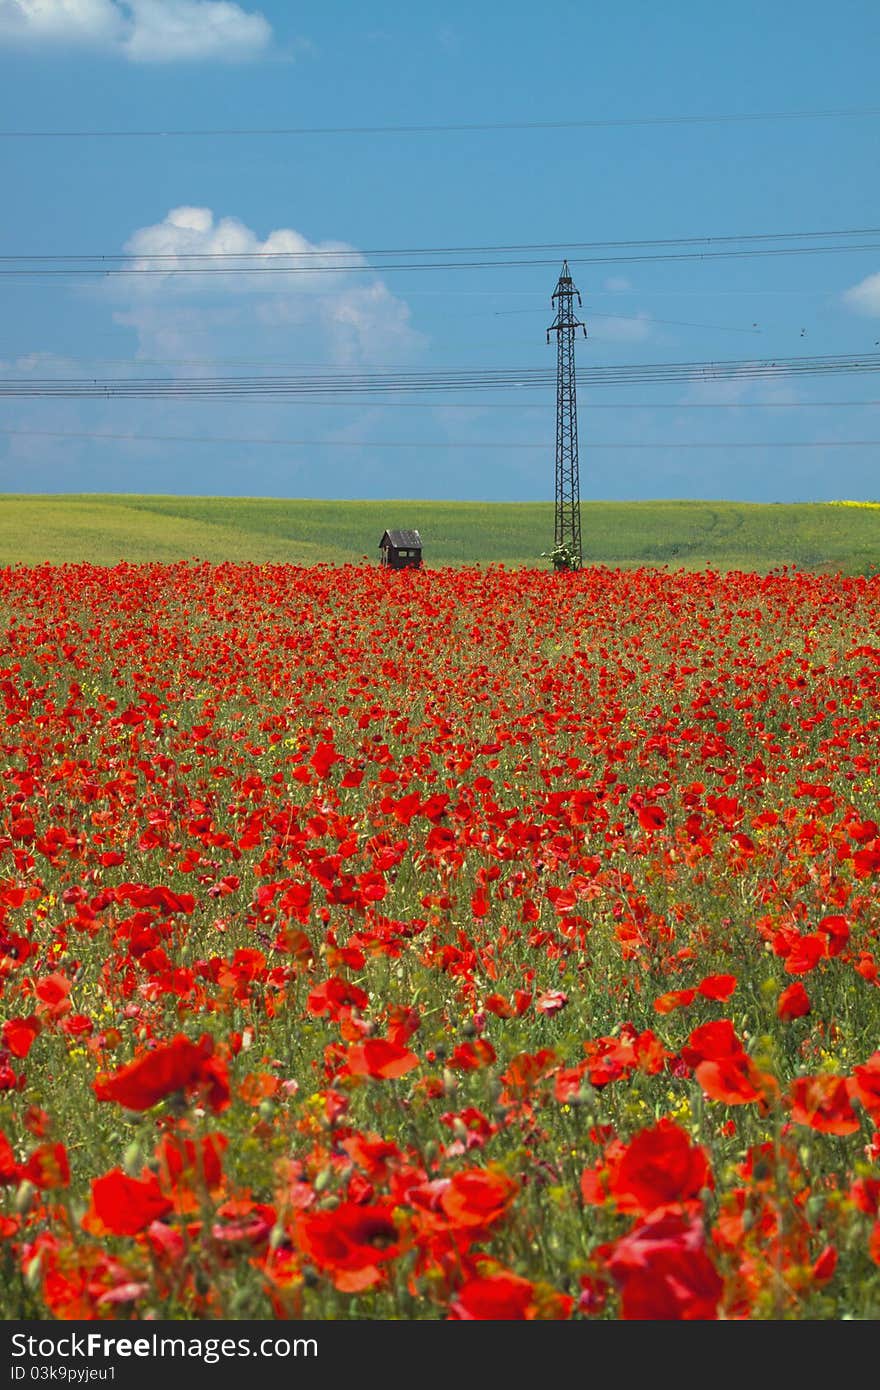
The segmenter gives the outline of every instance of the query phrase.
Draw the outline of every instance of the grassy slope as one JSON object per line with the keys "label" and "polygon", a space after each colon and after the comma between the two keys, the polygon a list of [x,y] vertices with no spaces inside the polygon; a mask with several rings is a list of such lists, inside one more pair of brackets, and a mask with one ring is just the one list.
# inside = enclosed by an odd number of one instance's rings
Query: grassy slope
{"label": "grassy slope", "polygon": [[[212,561],[285,561],[302,564],[378,561],[378,541],[385,527],[419,527],[428,566],[499,563],[542,567],[541,553],[552,546],[553,508],[551,503],[491,503],[392,501],[336,501],[101,495],[3,496],[0,500],[0,564],[90,561],[94,563],[195,558]],[[582,505],[585,561],[617,566],[641,564],[765,571],[782,565],[865,573],[880,560],[880,508],[822,504],[768,505],[723,502],[651,501],[634,503],[592,502]]]}

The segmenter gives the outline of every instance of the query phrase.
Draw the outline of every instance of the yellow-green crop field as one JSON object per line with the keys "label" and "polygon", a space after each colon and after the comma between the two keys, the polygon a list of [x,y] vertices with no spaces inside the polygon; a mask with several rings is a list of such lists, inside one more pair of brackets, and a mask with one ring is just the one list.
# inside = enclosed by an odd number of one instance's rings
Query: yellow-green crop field
{"label": "yellow-green crop field", "polygon": [[[378,558],[378,542],[385,527],[418,527],[422,536],[427,567],[502,564],[515,567],[547,565],[541,557],[553,544],[553,503],[323,500],[82,494],[78,495],[6,495],[0,506],[0,564],[145,562],[177,560],[287,562],[302,565],[360,563]],[[818,572],[870,573],[880,551],[880,503],[766,504],[674,500],[582,503],[584,563],[626,568],[643,565],[691,570],[709,567],[765,573],[786,564]]]}

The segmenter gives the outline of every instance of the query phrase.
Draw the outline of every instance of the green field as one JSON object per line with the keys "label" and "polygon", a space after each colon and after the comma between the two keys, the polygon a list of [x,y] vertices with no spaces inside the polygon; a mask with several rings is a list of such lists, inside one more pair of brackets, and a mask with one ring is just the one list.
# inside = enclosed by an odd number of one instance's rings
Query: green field
{"label": "green field", "polygon": [[[7,495],[0,500],[0,565],[17,564],[179,560],[285,562],[301,564],[378,562],[378,543],[384,528],[417,526],[422,536],[427,567],[483,564],[545,567],[541,555],[554,543],[552,503],[337,501],[81,494],[77,495]],[[756,504],[673,500],[634,502],[589,502],[582,505],[584,561],[609,566],[661,565],[673,568],[767,571],[788,563],[802,569],[873,574],[880,559],[880,504]]]}

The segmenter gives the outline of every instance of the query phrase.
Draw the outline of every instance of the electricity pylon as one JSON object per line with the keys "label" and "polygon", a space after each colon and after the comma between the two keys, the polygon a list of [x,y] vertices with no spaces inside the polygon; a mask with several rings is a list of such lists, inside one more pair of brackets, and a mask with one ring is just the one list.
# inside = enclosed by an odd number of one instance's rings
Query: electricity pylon
{"label": "electricity pylon", "polygon": [[576,295],[579,308],[582,302],[565,261],[551,301],[557,308],[555,320],[547,331],[547,343],[553,331],[557,336],[557,409],[556,430],[554,566],[558,569],[581,569],[582,560],[577,417],[574,343],[577,328],[582,328],[586,339],[586,326],[575,317],[573,301]]}

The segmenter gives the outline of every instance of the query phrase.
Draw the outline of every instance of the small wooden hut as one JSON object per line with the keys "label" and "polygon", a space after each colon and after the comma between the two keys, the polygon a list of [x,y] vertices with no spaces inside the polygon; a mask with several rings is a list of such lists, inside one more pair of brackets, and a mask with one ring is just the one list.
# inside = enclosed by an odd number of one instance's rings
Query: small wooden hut
{"label": "small wooden hut", "polygon": [[384,532],[379,544],[382,565],[393,569],[418,568],[422,567],[422,541],[418,529],[395,529]]}

